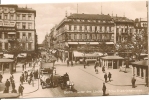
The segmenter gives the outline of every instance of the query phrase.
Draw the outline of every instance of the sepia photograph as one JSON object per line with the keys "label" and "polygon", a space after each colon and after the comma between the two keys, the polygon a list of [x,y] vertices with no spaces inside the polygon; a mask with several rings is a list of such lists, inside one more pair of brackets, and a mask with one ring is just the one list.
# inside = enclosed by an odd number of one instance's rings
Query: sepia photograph
{"label": "sepia photograph", "polygon": [[148,56],[148,36],[149,32],[148,19],[148,6],[149,2],[144,0],[139,0],[137,1],[116,1],[82,2],[75,2],[42,3],[4,4],[0,4],[0,98],[8,99],[15,98],[40,98],[75,97],[85,97],[118,96],[141,95],[149,95],[149,79]]}

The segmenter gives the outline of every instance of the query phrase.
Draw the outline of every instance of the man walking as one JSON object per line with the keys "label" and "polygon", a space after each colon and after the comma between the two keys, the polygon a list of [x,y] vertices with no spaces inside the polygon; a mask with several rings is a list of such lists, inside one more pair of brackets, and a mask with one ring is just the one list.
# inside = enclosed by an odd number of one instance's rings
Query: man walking
{"label": "man walking", "polygon": [[19,95],[23,96],[23,92],[24,88],[20,83],[20,85],[18,89]]}
{"label": "man walking", "polygon": [[11,84],[12,85],[12,89],[15,88],[15,84],[14,79]]}
{"label": "man walking", "polygon": [[109,82],[112,81],[110,80],[112,75],[109,71],[108,78],[109,78]]}
{"label": "man walking", "polygon": [[105,77],[105,82],[107,82],[107,74],[105,72],[104,79]]}
{"label": "man walking", "polygon": [[9,92],[10,83],[8,79],[7,80],[5,84],[5,85]]}
{"label": "man walking", "polygon": [[134,74],[131,81],[132,83],[132,88],[135,88],[135,83],[136,81],[135,76]]}
{"label": "man walking", "polygon": [[0,83],[2,83],[2,79],[3,77],[1,73],[0,74]]}
{"label": "man walking", "polygon": [[103,96],[106,96],[106,86],[104,82],[103,84],[103,89],[102,87],[103,92]]}

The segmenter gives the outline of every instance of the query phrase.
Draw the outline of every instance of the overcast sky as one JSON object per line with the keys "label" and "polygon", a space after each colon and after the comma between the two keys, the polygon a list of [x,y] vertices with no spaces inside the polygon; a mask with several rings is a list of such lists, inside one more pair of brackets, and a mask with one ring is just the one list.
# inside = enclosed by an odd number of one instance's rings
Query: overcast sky
{"label": "overcast sky", "polygon": [[[65,16],[66,10],[69,16],[71,12],[72,13],[76,13],[77,11],[77,3],[52,3],[54,4],[49,3],[47,4],[27,4],[28,9],[29,8],[32,8],[36,10],[36,31],[38,35],[38,43],[42,43],[43,39],[44,41],[45,34],[50,33],[50,29],[56,24],[60,24],[59,23]],[[102,13],[104,14],[108,14],[112,15],[112,11],[113,13],[113,15],[122,16],[126,15],[125,16],[131,19],[140,18],[147,18],[147,14],[146,1],[135,1],[131,2],[129,1],[125,2],[119,1],[121,2],[116,1],[118,2],[103,2],[85,3],[78,3],[78,13],[95,14],[100,14],[101,12],[101,4],[102,6]],[[25,4],[19,4],[19,7],[24,7],[27,5]]]}

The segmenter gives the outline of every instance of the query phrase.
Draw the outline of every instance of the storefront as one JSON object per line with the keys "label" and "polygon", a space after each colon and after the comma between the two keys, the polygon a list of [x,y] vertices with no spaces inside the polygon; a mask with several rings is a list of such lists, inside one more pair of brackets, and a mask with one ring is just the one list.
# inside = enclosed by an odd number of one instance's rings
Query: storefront
{"label": "storefront", "polygon": [[16,66],[14,60],[10,59],[2,58],[0,60],[0,70],[3,74],[8,71],[8,73],[9,71],[11,75],[13,72],[16,72]]}
{"label": "storefront", "polygon": [[148,76],[148,60],[143,60],[141,61],[133,62],[132,65],[133,66],[132,69],[132,75],[136,74],[135,75],[135,76],[140,78],[144,79],[145,82],[147,82]]}
{"label": "storefront", "polygon": [[104,56],[106,57],[101,57],[101,60],[102,64],[101,62],[102,66],[105,66],[103,67],[110,69],[108,68],[116,69],[121,68],[119,67],[124,66],[124,61],[126,60],[122,57],[116,56]]}

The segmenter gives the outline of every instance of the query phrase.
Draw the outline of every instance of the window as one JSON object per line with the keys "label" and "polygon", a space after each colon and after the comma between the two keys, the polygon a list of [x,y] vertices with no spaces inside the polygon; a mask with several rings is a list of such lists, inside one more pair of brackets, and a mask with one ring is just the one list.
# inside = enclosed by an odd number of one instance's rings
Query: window
{"label": "window", "polygon": [[26,20],[26,15],[22,15],[22,19],[25,20]]}
{"label": "window", "polygon": [[7,15],[4,15],[4,19],[7,19]]}
{"label": "window", "polygon": [[28,38],[31,38],[31,33],[28,33]]}
{"label": "window", "polygon": [[74,26],[74,30],[77,30],[77,26],[75,24]]}
{"label": "window", "polygon": [[20,36],[20,34],[21,33],[17,32],[16,36],[19,40]]}
{"label": "window", "polygon": [[17,28],[20,29],[20,23],[17,23]]}
{"label": "window", "polygon": [[69,30],[71,30],[71,25],[69,25]]}
{"label": "window", "polygon": [[17,15],[17,20],[20,20],[20,15]]}
{"label": "window", "polygon": [[77,34],[74,34],[74,39],[77,39]]}
{"label": "window", "polygon": [[87,26],[84,26],[84,30],[87,30]]}
{"label": "window", "polygon": [[23,32],[22,36],[26,36],[25,32],[24,34]]}
{"label": "window", "polygon": [[111,27],[109,27],[109,32],[111,32]]}
{"label": "window", "polygon": [[8,43],[5,43],[5,49],[8,50]]}
{"label": "window", "polygon": [[0,50],[2,50],[2,43],[0,41]]}
{"label": "window", "polygon": [[22,23],[22,28],[25,29],[26,29],[26,23]]}
{"label": "window", "polygon": [[31,43],[28,43],[28,50],[31,50]]}
{"label": "window", "polygon": [[81,33],[79,39],[82,39],[82,35]]}
{"label": "window", "polygon": [[104,32],[108,31],[107,30],[107,27],[105,25],[105,29]]}
{"label": "window", "polygon": [[92,31],[92,26],[90,26],[90,31]]}
{"label": "window", "polygon": [[2,33],[0,31],[0,38],[2,38]]}
{"label": "window", "polygon": [[68,40],[72,39],[71,38],[71,34],[69,34]]}
{"label": "window", "polygon": [[31,20],[31,15],[28,15],[28,20]]}
{"label": "window", "polygon": [[8,34],[6,33],[4,33],[4,39],[7,39],[8,38]]}
{"label": "window", "polygon": [[28,29],[32,29],[32,23],[28,23]]}
{"label": "window", "polygon": [[82,26],[79,26],[79,30],[82,31]]}
{"label": "window", "polygon": [[102,27],[100,25],[100,32],[102,32]]}
{"label": "window", "polygon": [[13,21],[14,16],[12,13],[10,16],[11,21],[12,19]]}

